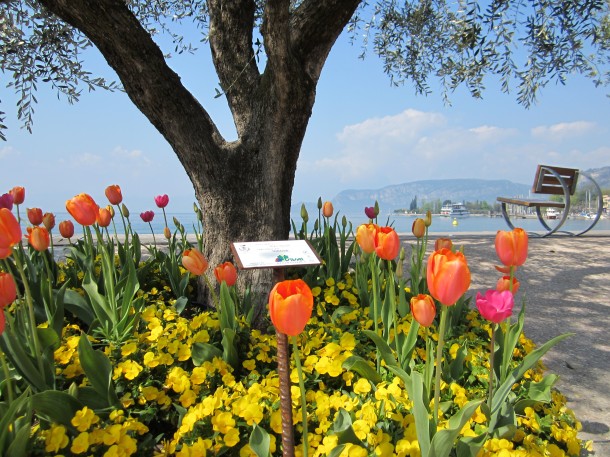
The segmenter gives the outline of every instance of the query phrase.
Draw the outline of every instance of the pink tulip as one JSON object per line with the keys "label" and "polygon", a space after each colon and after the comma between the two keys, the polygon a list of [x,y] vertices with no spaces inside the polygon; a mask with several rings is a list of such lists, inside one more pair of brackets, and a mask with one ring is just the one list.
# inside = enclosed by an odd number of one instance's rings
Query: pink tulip
{"label": "pink tulip", "polygon": [[10,193],[6,193],[0,196],[0,208],[6,208],[10,211],[12,211],[13,207],[14,200],[12,195]]}
{"label": "pink tulip", "polygon": [[148,223],[150,223],[154,218],[154,212],[150,210],[148,211],[147,211],[140,213],[140,216],[143,222]]}
{"label": "pink tulip", "polygon": [[167,206],[169,202],[169,198],[167,194],[163,194],[165,195],[159,195],[154,198],[156,204],[158,208],[164,208]]}
{"label": "pink tulip", "polygon": [[374,207],[365,207],[364,211],[366,216],[370,219],[374,219],[377,215]]}
{"label": "pink tulip", "polygon": [[476,301],[476,305],[483,318],[495,323],[499,323],[512,315],[512,311],[514,304],[514,298],[512,293],[508,291],[487,290],[484,296],[477,292]]}

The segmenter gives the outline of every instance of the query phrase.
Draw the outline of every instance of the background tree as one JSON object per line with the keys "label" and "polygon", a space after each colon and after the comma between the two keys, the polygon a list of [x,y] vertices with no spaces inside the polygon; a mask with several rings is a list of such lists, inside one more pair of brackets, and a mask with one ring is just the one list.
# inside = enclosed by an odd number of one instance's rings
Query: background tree
{"label": "background tree", "polygon": [[[170,144],[191,180],[204,214],[206,253],[213,265],[228,258],[230,241],[282,239],[289,235],[290,202],[297,160],[315,99],[317,82],[333,44],[344,29],[355,37],[364,35],[363,54],[368,49],[381,56],[392,84],[412,83],[418,93],[430,93],[429,78],[440,78],[444,97],[459,85],[465,84],[475,98],[481,96],[486,73],[500,78],[504,92],[516,87],[518,102],[527,106],[535,100],[538,90],[553,80],[563,82],[572,72],[587,74],[598,84],[607,82],[608,47],[605,21],[609,3],[595,0],[569,1],[533,0],[529,2],[493,0],[483,7],[476,1],[445,2],[438,0],[403,1],[321,0],[166,0],[153,2],[141,0],[1,0],[0,5],[0,67],[19,96],[17,116],[31,129],[36,88],[44,82],[72,102],[78,100],[80,87],[116,89],[120,87],[89,74],[82,61],[82,49],[95,45],[116,73],[123,91]],[[163,32],[172,38],[175,53],[192,50],[180,34],[181,25],[193,23],[210,47],[215,70],[235,123],[237,140],[225,140],[204,108],[182,84],[179,76],[170,67],[159,38]],[[250,278],[264,293],[270,288],[270,277],[260,271]],[[0,111],[0,133],[3,129],[4,113]]]}

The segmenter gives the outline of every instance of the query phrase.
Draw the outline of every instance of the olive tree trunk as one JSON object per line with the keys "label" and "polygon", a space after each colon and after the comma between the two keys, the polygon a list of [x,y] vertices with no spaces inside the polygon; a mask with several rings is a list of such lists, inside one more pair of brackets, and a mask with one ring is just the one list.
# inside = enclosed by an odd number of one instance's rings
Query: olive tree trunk
{"label": "olive tree trunk", "polygon": [[[205,253],[212,266],[231,258],[229,242],[287,239],[290,226],[290,205],[297,160],[315,99],[315,89],[325,61],[334,43],[354,12],[361,0],[304,0],[295,7],[291,0],[268,0],[264,3],[260,31],[264,39],[265,67],[262,73],[258,68],[253,43],[257,13],[255,0],[209,0],[209,42],[215,69],[232,113],[238,137],[237,141],[229,142],[224,139],[204,108],[182,84],[179,77],[168,65],[161,50],[123,0],[39,0],[46,8],[83,33],[98,49],[117,74],[131,100],[170,144],[191,179],[204,216]],[[271,287],[271,272],[254,271],[248,279],[263,297]]]}

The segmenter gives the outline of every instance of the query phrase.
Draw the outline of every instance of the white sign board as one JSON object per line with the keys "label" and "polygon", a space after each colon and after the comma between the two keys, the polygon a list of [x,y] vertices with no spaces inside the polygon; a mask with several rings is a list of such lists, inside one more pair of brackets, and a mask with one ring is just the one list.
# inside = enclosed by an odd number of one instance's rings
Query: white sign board
{"label": "white sign board", "polygon": [[268,268],[281,268],[293,266],[311,266],[321,264],[321,260],[309,242],[305,240],[284,240],[280,241],[242,242],[236,242],[232,243],[231,248],[241,269]]}

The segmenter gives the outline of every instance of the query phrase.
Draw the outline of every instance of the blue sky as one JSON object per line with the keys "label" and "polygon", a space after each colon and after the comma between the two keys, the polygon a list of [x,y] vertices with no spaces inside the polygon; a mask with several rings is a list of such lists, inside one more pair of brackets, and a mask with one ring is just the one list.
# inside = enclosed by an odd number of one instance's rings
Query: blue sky
{"label": "blue sky", "polygon": [[[568,166],[585,169],[610,165],[610,102],[607,89],[594,87],[590,81],[577,76],[569,79],[566,86],[551,84],[542,91],[537,105],[527,109],[517,104],[515,94],[502,94],[491,80],[482,100],[474,100],[463,88],[451,96],[452,106],[444,105],[439,90],[428,96],[416,96],[411,86],[392,87],[379,62],[371,53],[364,61],[357,59],[361,49],[351,46],[343,36],[329,57],[318,86],[317,99],[300,156],[292,202],[329,200],[344,189],[375,189],[388,185],[426,179],[467,178],[504,179],[530,184],[537,163]],[[0,89],[2,110],[7,112],[8,141],[0,143],[0,192],[4,193],[15,185],[24,185],[27,194],[25,207],[41,207],[45,211],[63,211],[65,200],[80,192],[90,193],[100,204],[105,204],[104,189],[109,183],[122,186],[125,202],[133,213],[155,208],[153,196],[165,193],[170,195],[170,212],[191,212],[194,199],[192,186],[174,153],[159,134],[123,93],[84,92],[79,103],[70,105],[41,84],[38,91],[33,135],[26,132],[16,119],[15,96],[3,83]],[[231,116],[223,98],[214,99],[217,80],[206,51],[194,56],[181,56],[170,60],[170,64],[207,110],[228,139],[234,138]],[[90,70],[112,79],[113,75],[99,55],[89,52]]]}

